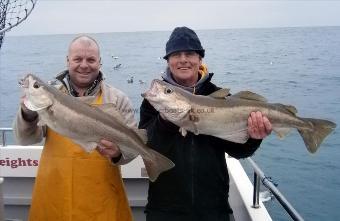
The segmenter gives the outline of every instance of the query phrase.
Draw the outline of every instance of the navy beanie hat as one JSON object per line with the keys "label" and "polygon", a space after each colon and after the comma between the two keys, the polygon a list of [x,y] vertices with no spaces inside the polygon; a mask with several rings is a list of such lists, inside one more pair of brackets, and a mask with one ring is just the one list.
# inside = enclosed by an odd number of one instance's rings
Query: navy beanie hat
{"label": "navy beanie hat", "polygon": [[197,35],[194,31],[186,27],[176,27],[171,34],[169,39],[166,44],[166,54],[163,58],[167,60],[170,54],[180,51],[196,51],[203,59],[205,52]]}

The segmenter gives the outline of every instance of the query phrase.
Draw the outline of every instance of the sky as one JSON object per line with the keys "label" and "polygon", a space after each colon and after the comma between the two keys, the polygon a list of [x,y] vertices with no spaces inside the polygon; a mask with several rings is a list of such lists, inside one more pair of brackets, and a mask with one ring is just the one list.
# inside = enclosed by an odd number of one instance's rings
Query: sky
{"label": "sky", "polygon": [[324,26],[340,26],[340,0],[336,1],[319,1],[315,0],[305,1],[285,0],[287,1],[273,0],[258,1],[254,0],[243,0],[233,1],[229,0],[209,1],[198,0],[194,1],[185,1],[175,0],[171,1],[161,0],[148,1],[144,0],[133,1],[129,0],[125,1],[119,1],[113,0],[109,1],[97,0],[77,1],[79,0],[59,0],[55,1],[49,0],[38,0],[36,5],[30,16],[23,22],[16,27],[12,28],[6,35],[31,35],[54,34],[87,33],[118,32],[149,31],[171,30],[177,26],[187,26],[197,30],[202,29],[256,28],[279,27]]}

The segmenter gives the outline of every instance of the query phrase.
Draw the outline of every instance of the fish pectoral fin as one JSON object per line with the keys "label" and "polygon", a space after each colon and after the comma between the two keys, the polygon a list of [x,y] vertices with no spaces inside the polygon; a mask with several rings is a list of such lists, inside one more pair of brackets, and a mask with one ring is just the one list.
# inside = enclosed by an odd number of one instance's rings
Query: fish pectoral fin
{"label": "fish pectoral fin", "polygon": [[193,126],[193,132],[195,135],[199,135],[200,134],[198,129],[197,124],[195,121],[192,126]]}
{"label": "fish pectoral fin", "polygon": [[232,142],[239,143],[246,143],[249,138],[249,135],[247,129],[243,130],[235,131],[233,133],[227,134],[219,134],[215,136]]}
{"label": "fish pectoral fin", "polygon": [[210,94],[209,96],[214,98],[223,99],[229,95],[229,93],[230,89],[227,88],[223,88],[223,89],[218,90]]}
{"label": "fish pectoral fin", "polygon": [[184,138],[187,134],[187,130],[182,127],[181,128],[180,126],[179,131]]}
{"label": "fish pectoral fin", "polygon": [[281,140],[282,139],[291,131],[291,128],[273,128],[273,130]]}
{"label": "fish pectoral fin", "polygon": [[47,124],[40,118],[37,124],[37,126],[44,126]]}
{"label": "fish pectoral fin", "polygon": [[263,102],[267,102],[267,99],[264,97],[260,95],[250,91],[241,91],[233,95],[232,96],[232,97],[236,97],[242,99],[257,101]]}

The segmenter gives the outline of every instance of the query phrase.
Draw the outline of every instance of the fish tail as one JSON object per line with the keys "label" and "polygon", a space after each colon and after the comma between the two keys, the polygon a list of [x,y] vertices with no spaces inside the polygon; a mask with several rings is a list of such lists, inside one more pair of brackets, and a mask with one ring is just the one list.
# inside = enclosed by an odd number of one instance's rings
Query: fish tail
{"label": "fish tail", "polygon": [[152,149],[148,149],[150,150],[148,151],[151,156],[151,158],[148,157],[146,158],[143,157],[144,164],[150,180],[153,182],[157,179],[160,174],[161,173],[170,169],[174,167],[175,165],[171,160],[161,154],[157,152]]}
{"label": "fish tail", "polygon": [[299,132],[303,139],[308,151],[311,153],[315,153],[319,147],[322,142],[326,137],[328,135],[335,129],[336,125],[336,124],[330,121],[320,119],[304,118],[300,118],[310,125],[306,128],[302,128],[298,129]]}

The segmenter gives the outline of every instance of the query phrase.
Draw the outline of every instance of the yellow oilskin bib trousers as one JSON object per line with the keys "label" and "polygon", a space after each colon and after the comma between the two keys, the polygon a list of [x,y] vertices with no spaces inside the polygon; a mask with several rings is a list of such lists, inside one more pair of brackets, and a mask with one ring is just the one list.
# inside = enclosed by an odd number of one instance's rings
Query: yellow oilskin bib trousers
{"label": "yellow oilskin bib trousers", "polygon": [[[58,134],[50,129],[47,129],[47,133],[45,145],[41,157],[38,172],[34,188],[31,206],[30,210],[29,221],[128,221],[132,220],[132,216],[121,177],[119,166],[114,165],[96,151],[89,153],[85,152],[80,146],[74,143],[69,139]],[[97,104],[102,104],[102,96],[101,92],[94,103]]]}

